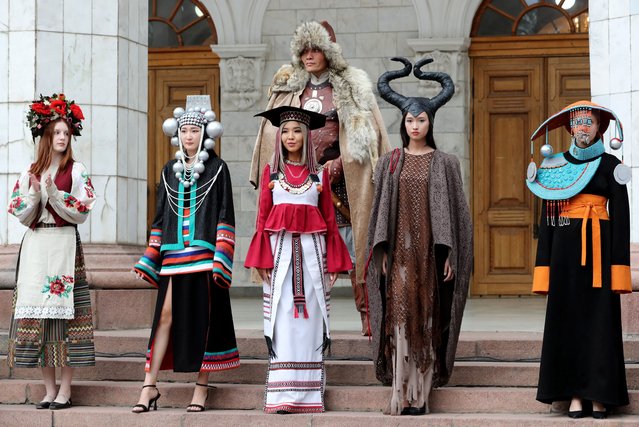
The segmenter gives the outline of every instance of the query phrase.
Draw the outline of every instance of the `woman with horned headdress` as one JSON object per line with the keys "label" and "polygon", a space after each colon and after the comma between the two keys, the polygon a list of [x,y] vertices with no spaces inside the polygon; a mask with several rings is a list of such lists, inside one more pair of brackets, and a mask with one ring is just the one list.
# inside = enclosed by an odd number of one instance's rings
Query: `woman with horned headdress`
{"label": "woman with horned headdress", "polygon": [[[21,243],[17,272],[10,331],[8,361],[11,368],[42,368],[46,396],[36,405],[37,409],[63,409],[72,406],[71,385],[74,368],[95,366],[92,311],[82,246],[77,226],[85,222],[97,198],[85,165],[74,160],[71,137],[81,136],[83,112],[77,104],[60,93],[34,100],[29,109],[27,119],[34,141],[39,138],[35,162],[22,173],[11,194],[8,212],[28,228]],[[61,368],[60,387],[56,386],[56,366]]]}
{"label": "woman with horned headdress", "polygon": [[256,229],[246,257],[245,266],[257,269],[263,281],[264,311],[264,333],[269,353],[269,359],[264,408],[266,413],[311,413],[324,411],[325,370],[322,353],[330,346],[329,312],[330,306],[330,291],[339,273],[350,270],[352,266],[349,253],[339,233],[332,201],[328,169],[316,164],[310,131],[325,126],[326,115],[294,107],[282,106],[259,114],[278,128],[275,151],[270,163],[264,166],[261,183]]}
{"label": "woman with horned headdress", "polygon": [[240,362],[234,330],[229,293],[232,277],[235,237],[235,224],[231,181],[228,166],[214,151],[215,139],[223,133],[222,125],[215,120],[208,95],[187,95],[186,109],[179,107],[172,112],[174,117],[163,121],[162,130],[171,140],[172,145],[178,147],[175,157],[163,167],[157,193],[157,207],[146,251],[134,268],[136,275],[158,289],[155,311],[146,359],[146,373],[139,401],[131,410],[135,413],[148,412],[151,407],[157,410],[157,402],[161,395],[156,385],[159,370],[171,369],[175,372],[198,372],[191,403],[187,407],[187,412],[204,412],[209,389],[208,382],[210,373],[239,367]]}
{"label": "woman with horned headdress", "polygon": [[[401,110],[403,114],[400,129],[403,147],[381,157],[374,174],[375,193],[368,236],[369,258],[367,272],[367,289],[369,301],[376,375],[384,384],[393,384],[389,412],[393,415],[420,415],[428,412],[428,399],[432,387],[446,384],[451,374],[471,270],[472,248],[472,225],[467,202],[464,195],[459,160],[437,149],[433,135],[435,112],[453,96],[454,86],[448,74],[422,71],[420,67],[433,61],[429,57],[416,62],[414,66],[405,58],[392,58],[404,64],[404,69],[384,73],[378,80],[378,89],[381,97]],[[411,68],[418,79],[436,81],[442,85],[442,92],[432,99],[402,96],[389,87],[390,80],[410,75]]]}
{"label": "woman with horned headdress", "polygon": [[532,292],[548,296],[537,396],[537,400],[549,404],[555,401],[570,400],[569,417],[582,418],[592,403],[592,417],[606,418],[608,409],[629,404],[625,372],[619,294],[632,292],[630,269],[630,220],[627,187],[631,174],[629,168],[613,155],[605,152],[603,137],[612,119],[616,122],[615,136],[608,145],[615,150],[621,148],[623,137],[620,121],[612,110],[588,101],[579,101],[566,107],[546,120],[531,136],[531,159],[534,139],[562,126],[572,134],[572,144],[566,152],[554,154],[547,141],[541,148],[541,154],[545,157],[538,171],[532,160],[528,169],[527,184],[532,193],[543,200]]}

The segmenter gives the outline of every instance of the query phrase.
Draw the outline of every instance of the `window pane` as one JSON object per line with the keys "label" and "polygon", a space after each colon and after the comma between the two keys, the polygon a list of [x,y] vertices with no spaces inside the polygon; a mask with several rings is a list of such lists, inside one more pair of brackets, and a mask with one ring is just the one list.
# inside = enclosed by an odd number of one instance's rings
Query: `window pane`
{"label": "window pane", "polygon": [[540,7],[531,10],[523,16],[517,28],[516,35],[554,34],[565,33],[570,33],[570,26],[564,15],[558,10],[548,7]]}
{"label": "window pane", "polygon": [[172,28],[162,22],[156,21],[149,21],[148,29],[149,33],[149,48],[175,47],[179,47],[179,43],[176,35]]}
{"label": "window pane", "polygon": [[575,32],[580,33],[587,33],[589,28],[589,16],[588,12],[585,12],[573,18],[573,22],[575,27]]}
{"label": "window pane", "polygon": [[525,6],[518,0],[492,0],[492,6],[493,6],[514,17],[514,18],[518,17],[523,10]]}
{"label": "window pane", "polygon": [[499,35],[510,36],[512,33],[512,29],[513,21],[505,17],[490,9],[486,9],[482,16],[477,34],[479,36],[495,36]]}
{"label": "window pane", "polygon": [[211,32],[210,28],[205,20],[199,22],[182,33],[183,40],[184,46],[193,46],[206,45],[214,42],[212,40],[208,40],[211,36]]}
{"label": "window pane", "polygon": [[[176,4],[176,0],[155,0],[156,2],[157,12],[156,10],[157,15],[156,16],[168,19],[174,8]],[[152,12],[152,0],[149,0],[149,12]]]}
{"label": "window pane", "polygon": [[[588,7],[588,0],[565,0],[562,5],[561,8],[568,12],[571,15]],[[555,0],[555,4],[559,5],[560,1],[559,0]]]}
{"label": "window pane", "polygon": [[199,17],[196,13],[196,6],[189,1],[184,1],[178,10],[175,17],[172,22],[179,29],[198,19]]}

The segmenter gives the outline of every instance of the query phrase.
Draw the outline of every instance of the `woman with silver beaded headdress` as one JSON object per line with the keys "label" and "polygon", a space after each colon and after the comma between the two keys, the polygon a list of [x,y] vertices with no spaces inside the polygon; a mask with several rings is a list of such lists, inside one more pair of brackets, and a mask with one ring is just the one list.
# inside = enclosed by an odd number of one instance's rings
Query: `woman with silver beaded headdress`
{"label": "woman with silver beaded headdress", "polygon": [[[608,147],[622,149],[623,131],[619,119],[612,110],[586,100],[573,103],[547,119],[531,136],[531,160],[526,183],[533,194],[542,200],[536,260],[533,279],[533,292],[548,297],[537,396],[537,400],[550,404],[556,401],[571,400],[568,416],[581,419],[592,404],[593,418],[606,418],[608,409],[629,404],[625,371],[619,294],[632,293],[630,266],[630,218],[627,185],[631,175],[630,169],[615,156],[606,152],[603,136],[613,119],[616,124]],[[554,154],[548,139],[548,132],[561,127],[571,133],[572,143],[567,151]],[[541,148],[543,160],[538,170],[532,154],[534,140],[545,135],[546,142]]]}
{"label": "woman with silver beaded headdress", "polygon": [[294,107],[282,106],[259,114],[278,128],[276,144],[270,164],[264,166],[261,183],[256,229],[246,256],[245,266],[257,269],[263,281],[264,332],[269,354],[269,363],[265,395],[264,411],[268,413],[307,413],[324,411],[325,374],[323,353],[330,345],[330,328],[329,324],[330,292],[338,273],[350,270],[352,266],[349,253],[339,233],[332,202],[328,170],[316,164],[310,130],[321,128],[327,119],[325,115]]}
{"label": "woman with silver beaded headdress", "polygon": [[164,166],[157,192],[157,207],[147,250],[134,268],[136,275],[159,289],[147,354],[146,375],[139,403],[134,406],[133,413],[147,412],[152,404],[156,410],[160,393],[156,386],[159,369],[172,369],[176,372],[198,372],[195,391],[186,412],[202,412],[207,398],[209,373],[239,367],[239,356],[235,337],[228,289],[231,285],[235,237],[234,226],[234,214],[230,175],[227,165],[214,153],[215,139],[221,136],[223,129],[210,107],[209,96],[187,96],[187,111],[182,108],[175,108],[174,117],[163,122],[163,131],[178,148],[175,157]]}
{"label": "woman with silver beaded headdress", "polygon": [[[403,148],[394,150],[380,158],[374,174],[375,193],[368,233],[367,287],[376,373],[378,379],[392,388],[388,412],[393,415],[421,415],[428,412],[431,388],[446,384],[451,375],[471,271],[472,249],[472,227],[469,209],[463,189],[460,166],[457,158],[436,148],[433,134],[435,113],[454,96],[453,80],[445,73],[424,71],[420,68],[433,60],[425,57],[413,65],[407,58],[392,58],[404,65],[403,69],[389,71],[378,77],[378,89],[381,97],[402,111],[400,130]],[[437,81],[442,87],[441,92],[432,98],[408,97],[394,91],[389,84],[391,80],[409,75],[412,71],[417,79]]]}

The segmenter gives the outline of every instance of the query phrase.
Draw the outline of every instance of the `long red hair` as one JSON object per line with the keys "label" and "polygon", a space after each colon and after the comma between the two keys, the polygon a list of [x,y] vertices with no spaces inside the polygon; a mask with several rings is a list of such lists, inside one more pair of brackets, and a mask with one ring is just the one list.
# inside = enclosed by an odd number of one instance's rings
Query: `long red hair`
{"label": "long red hair", "polygon": [[53,143],[52,145],[54,127],[59,121],[65,124],[69,133],[69,142],[60,162],[59,166],[59,170],[64,170],[67,166],[69,164],[73,162],[73,154],[71,144],[72,131],[66,120],[61,118],[48,123],[38,144],[36,160],[32,165],[30,169],[30,172],[35,175],[40,175],[50,167],[53,154]]}

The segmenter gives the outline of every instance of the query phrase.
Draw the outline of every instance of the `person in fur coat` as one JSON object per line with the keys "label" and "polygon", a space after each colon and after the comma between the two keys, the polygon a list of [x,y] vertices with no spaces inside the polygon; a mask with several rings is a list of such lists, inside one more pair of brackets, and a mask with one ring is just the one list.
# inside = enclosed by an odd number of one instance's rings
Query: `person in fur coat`
{"label": "person in fur coat", "polygon": [[[291,41],[292,64],[283,65],[276,73],[268,93],[267,110],[283,106],[301,107],[327,116],[326,127],[313,131],[312,138],[318,162],[328,168],[330,174],[333,202],[340,233],[348,247],[355,267],[350,274],[356,305],[362,319],[362,334],[367,334],[366,320],[367,312],[363,272],[366,259],[366,238],[374,189],[372,179],[377,159],[390,150],[387,133],[374,95],[371,81],[363,70],[349,66],[342,54],[341,48],[335,41],[333,30],[327,23],[312,22],[303,22],[296,30]],[[249,180],[256,189],[260,186],[260,174],[273,155],[273,145],[277,128],[262,119],[254,148]]]}

